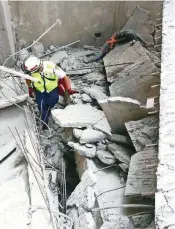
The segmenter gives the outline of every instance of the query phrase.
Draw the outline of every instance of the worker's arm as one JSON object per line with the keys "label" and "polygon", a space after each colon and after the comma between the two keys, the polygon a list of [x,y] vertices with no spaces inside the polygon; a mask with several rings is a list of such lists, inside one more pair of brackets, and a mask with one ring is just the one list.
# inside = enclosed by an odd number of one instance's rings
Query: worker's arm
{"label": "worker's arm", "polygon": [[69,78],[66,74],[61,68],[58,67],[54,69],[54,73],[58,78],[58,79],[62,81],[65,89],[70,95],[78,92],[74,90],[72,90],[71,85]]}

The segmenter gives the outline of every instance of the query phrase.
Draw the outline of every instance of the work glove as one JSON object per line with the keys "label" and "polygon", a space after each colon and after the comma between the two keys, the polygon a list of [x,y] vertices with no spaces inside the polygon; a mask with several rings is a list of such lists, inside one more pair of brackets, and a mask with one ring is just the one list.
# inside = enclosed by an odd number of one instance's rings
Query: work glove
{"label": "work glove", "polygon": [[28,90],[29,97],[34,98],[34,92],[32,87],[29,87]]}
{"label": "work glove", "polygon": [[79,92],[70,88],[67,90],[69,95],[73,95],[74,94]]}

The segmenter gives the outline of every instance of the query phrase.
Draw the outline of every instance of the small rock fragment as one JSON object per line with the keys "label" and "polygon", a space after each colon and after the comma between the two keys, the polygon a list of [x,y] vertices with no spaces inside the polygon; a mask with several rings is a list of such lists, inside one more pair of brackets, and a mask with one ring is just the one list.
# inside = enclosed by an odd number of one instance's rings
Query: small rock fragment
{"label": "small rock fragment", "polygon": [[115,158],[109,151],[100,150],[98,151],[97,152],[97,157],[105,164],[110,165],[115,163],[116,159]]}
{"label": "small rock fragment", "polygon": [[79,139],[81,137],[83,130],[79,129],[73,129],[73,135],[77,138]]}
{"label": "small rock fragment", "polygon": [[87,148],[86,146],[82,145],[78,144],[80,143],[68,142],[68,145],[73,148],[74,148],[75,151],[81,155],[86,157],[91,158],[95,157],[96,153],[96,146],[94,146],[91,148]]}
{"label": "small rock fragment", "polygon": [[87,103],[91,103],[92,101],[91,97],[88,95],[84,93],[83,95],[82,93],[82,98],[83,102]]}
{"label": "small rock fragment", "polygon": [[34,52],[34,55],[38,57],[42,55],[44,51],[44,45],[40,42],[36,42],[31,48],[32,52]]}
{"label": "small rock fragment", "polygon": [[128,165],[124,163],[120,163],[119,165],[121,169],[125,172],[127,172],[129,168],[129,166]]}

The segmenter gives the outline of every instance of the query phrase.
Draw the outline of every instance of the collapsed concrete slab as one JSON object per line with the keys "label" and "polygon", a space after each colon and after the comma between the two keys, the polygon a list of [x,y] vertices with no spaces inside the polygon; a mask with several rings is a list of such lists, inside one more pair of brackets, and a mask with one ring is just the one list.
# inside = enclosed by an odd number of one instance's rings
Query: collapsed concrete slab
{"label": "collapsed concrete slab", "polygon": [[110,135],[111,133],[111,129],[103,112],[89,105],[79,104],[75,104],[77,105],[71,105],[66,107],[64,110],[60,109],[54,109],[52,112],[53,117],[58,124],[63,127],[79,127],[77,128],[92,126],[96,129],[101,130],[101,131]]}
{"label": "collapsed concrete slab", "polygon": [[91,88],[84,88],[83,91],[88,94],[93,98],[97,100],[109,98],[108,97],[103,91],[103,88],[100,86],[93,85]]}
{"label": "collapsed concrete slab", "polygon": [[99,142],[105,139],[106,138],[106,134],[103,133],[103,132],[96,130],[95,130],[91,128],[87,128],[85,131],[84,129],[81,135],[80,142],[80,143],[83,142],[90,143],[94,143]]}
{"label": "collapsed concrete slab", "polygon": [[118,160],[121,162],[125,163],[125,164],[129,165],[130,161],[131,153],[132,151],[122,146],[115,144],[117,143],[111,143],[113,144],[108,144],[108,147],[107,147],[110,152],[112,152],[112,153],[116,158]]}
{"label": "collapsed concrete slab", "polygon": [[5,99],[1,99],[0,102],[0,109],[5,108],[11,106],[15,104],[18,104],[23,102],[26,101],[27,97],[28,99],[28,94],[24,94],[26,95],[21,95],[13,97],[14,98]]}
{"label": "collapsed concrete slab", "polygon": [[107,78],[108,82],[112,83],[110,87],[110,92],[111,96],[118,96],[129,97],[133,99],[136,99],[142,102],[146,102],[147,96],[147,92],[152,84],[159,82],[160,79],[156,76],[150,74],[153,73],[158,72],[158,68],[154,64],[148,55],[146,49],[142,47],[140,43],[136,42],[133,46],[126,44],[118,46],[105,56],[104,61],[105,65],[112,64],[125,63],[132,62],[132,64],[126,65],[121,65],[109,67],[106,67]]}
{"label": "collapsed concrete slab", "polygon": [[83,79],[85,79],[89,82],[93,83],[99,81],[105,80],[105,75],[97,71],[94,71],[94,72],[87,74],[83,76]]}
{"label": "collapsed concrete slab", "polygon": [[73,132],[74,137],[78,138],[77,139],[81,138],[81,137],[83,130],[81,129],[75,129],[74,127]]}
{"label": "collapsed concrete slab", "polygon": [[132,147],[132,142],[130,138],[123,135],[116,134],[113,134],[107,138],[112,142],[126,146],[131,147]]}
{"label": "collapsed concrete slab", "polygon": [[136,121],[131,121],[127,123],[125,123],[126,128],[129,134],[133,144],[137,152],[139,152],[146,148],[146,145],[157,143],[158,137],[158,125],[159,121],[157,116],[150,116],[143,119]]}
{"label": "collapsed concrete slab", "polygon": [[55,63],[59,63],[65,59],[68,58],[67,52],[63,51],[57,51],[59,52],[55,52],[54,55],[53,53],[49,60],[54,62]]}
{"label": "collapsed concrete slab", "polygon": [[85,146],[78,143],[70,142],[68,142],[68,145],[74,149],[74,151],[75,151],[81,155],[86,157],[91,158],[95,157],[96,153],[96,146],[93,145],[92,148],[89,148]]}
{"label": "collapsed concrete slab", "polygon": [[87,103],[91,103],[92,101],[91,97],[88,95],[84,93],[83,95],[82,93],[82,98],[83,102]]}
{"label": "collapsed concrete slab", "polygon": [[147,43],[149,45],[154,44],[153,38],[152,34],[154,33],[154,28],[149,21],[148,22],[150,12],[137,6],[130,17],[129,18],[126,23],[123,27],[121,31],[128,30],[129,30],[139,35],[143,41]]}
{"label": "collapsed concrete slab", "polygon": [[130,98],[118,97],[114,97],[103,100],[98,100],[98,102],[102,108],[109,123],[112,129],[113,133],[122,133],[126,131],[124,123],[131,120],[137,120],[143,118],[147,116],[147,112],[145,108],[142,108],[139,102]]}
{"label": "collapsed concrete slab", "polygon": [[133,155],[131,159],[127,181],[125,193],[125,195],[143,195],[153,193],[155,193],[156,189],[156,169],[158,161],[158,154],[156,150],[150,149],[151,150],[140,151],[140,152]]}
{"label": "collapsed concrete slab", "polygon": [[[135,229],[136,228],[146,228],[150,225],[154,218],[153,214],[144,214],[142,215],[132,216],[131,219],[133,223]],[[153,227],[148,227],[151,228]]]}

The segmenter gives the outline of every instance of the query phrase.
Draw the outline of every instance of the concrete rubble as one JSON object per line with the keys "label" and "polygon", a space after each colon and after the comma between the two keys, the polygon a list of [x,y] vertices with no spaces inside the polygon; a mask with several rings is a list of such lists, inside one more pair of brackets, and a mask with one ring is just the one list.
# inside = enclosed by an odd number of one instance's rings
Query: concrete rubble
{"label": "concrete rubble", "polygon": [[132,121],[125,123],[126,128],[129,134],[136,151],[139,152],[145,149],[147,145],[151,145],[152,144],[157,143],[158,137],[158,121],[159,121],[157,116],[150,116],[143,119],[136,121]]}
{"label": "concrete rubble", "polygon": [[[21,95],[22,88],[18,88],[18,92],[11,92],[11,102],[7,101],[0,93],[0,105],[3,124],[0,131],[0,135],[4,134],[3,142],[0,147],[3,151],[1,161],[12,151],[16,151],[16,144],[7,130],[9,119],[19,128],[20,135],[25,137],[25,145],[31,165],[27,164],[19,168],[20,177],[7,181],[4,186],[0,186],[0,193],[4,191],[4,187],[11,189],[19,183],[20,193],[22,200],[18,198],[18,189],[14,190],[13,196],[15,204],[20,205],[19,214],[22,219],[19,225],[14,221],[15,229],[20,227],[28,229],[51,228],[48,206],[46,202],[49,201],[50,209],[59,218],[51,220],[53,224],[60,228],[79,229],[123,229],[146,228],[153,223],[153,213],[142,214],[139,209],[126,209],[124,205],[137,203],[135,197],[156,192],[156,166],[158,162],[157,144],[157,132],[158,118],[154,116],[149,116],[146,107],[146,103],[150,86],[159,82],[158,76],[152,73],[159,72],[160,64],[160,59],[153,47],[143,47],[142,42],[134,41],[117,46],[103,58],[104,65],[111,64],[115,66],[105,68],[106,72],[100,67],[102,62],[96,63],[87,63],[88,57],[96,55],[100,48],[85,46],[81,48],[66,48],[43,57],[60,65],[62,69],[66,71],[69,76],[73,86],[79,93],[70,96],[70,104],[64,108],[64,104],[57,104],[51,111],[51,116],[49,122],[49,130],[40,131],[40,121],[36,120],[38,128],[36,132],[29,128],[31,132],[23,132],[26,128],[20,120],[25,120],[23,111],[17,109],[11,104],[16,103],[21,105],[28,100],[25,89]],[[122,29],[130,29],[138,34],[145,43],[153,45],[154,25],[148,19],[149,12],[137,7]],[[44,49],[44,45],[38,41],[32,48],[32,52],[38,52],[38,56],[49,53],[57,49],[57,45],[51,45],[49,49]],[[2,194],[1,200],[7,208],[11,208],[7,200],[11,194]],[[7,94],[9,89],[4,82],[0,87]],[[25,52],[19,57],[22,62],[30,53]],[[7,220],[0,209],[0,213],[5,219],[2,228],[6,229]],[[37,116],[40,117],[33,103],[32,108]],[[13,79],[8,77],[8,81],[14,88]],[[115,65],[117,63],[133,62],[125,65]],[[26,192],[25,185],[30,189],[30,193]],[[33,173],[33,169],[38,171],[37,175]],[[45,200],[43,198],[40,187],[43,191]],[[39,162],[38,155],[42,155]],[[132,195],[133,199],[127,197]],[[11,139],[11,144],[7,140]],[[41,163],[43,167],[37,165]],[[26,214],[30,212],[30,217]],[[145,203],[147,199],[141,202]]]}
{"label": "concrete rubble", "polygon": [[133,45],[129,44],[125,44],[118,46],[109,53],[104,57],[104,61],[105,65],[121,63],[125,63],[132,62],[132,64],[125,65],[121,65],[110,67],[106,67],[107,79],[111,84],[109,88],[111,96],[115,96],[128,97],[138,100],[143,103],[145,103],[147,98],[147,92],[150,86],[155,83],[159,82],[159,78],[156,76],[151,74],[159,71],[148,55],[146,49],[139,43],[141,42],[137,42]]}
{"label": "concrete rubble", "polygon": [[150,12],[137,6],[130,17],[125,24],[122,29],[122,31],[125,30],[129,30],[134,32],[137,34],[139,34],[140,38],[146,43],[150,45],[153,45],[154,43],[153,39],[154,27],[153,22],[149,21],[149,16]]}
{"label": "concrete rubble", "polygon": [[118,97],[113,97],[108,99],[100,100],[98,101],[105,114],[110,125],[114,133],[124,133],[125,131],[125,122],[133,120],[137,120],[143,118],[147,116],[147,110],[144,108],[142,108],[140,102],[136,100],[130,99],[132,98]]}

